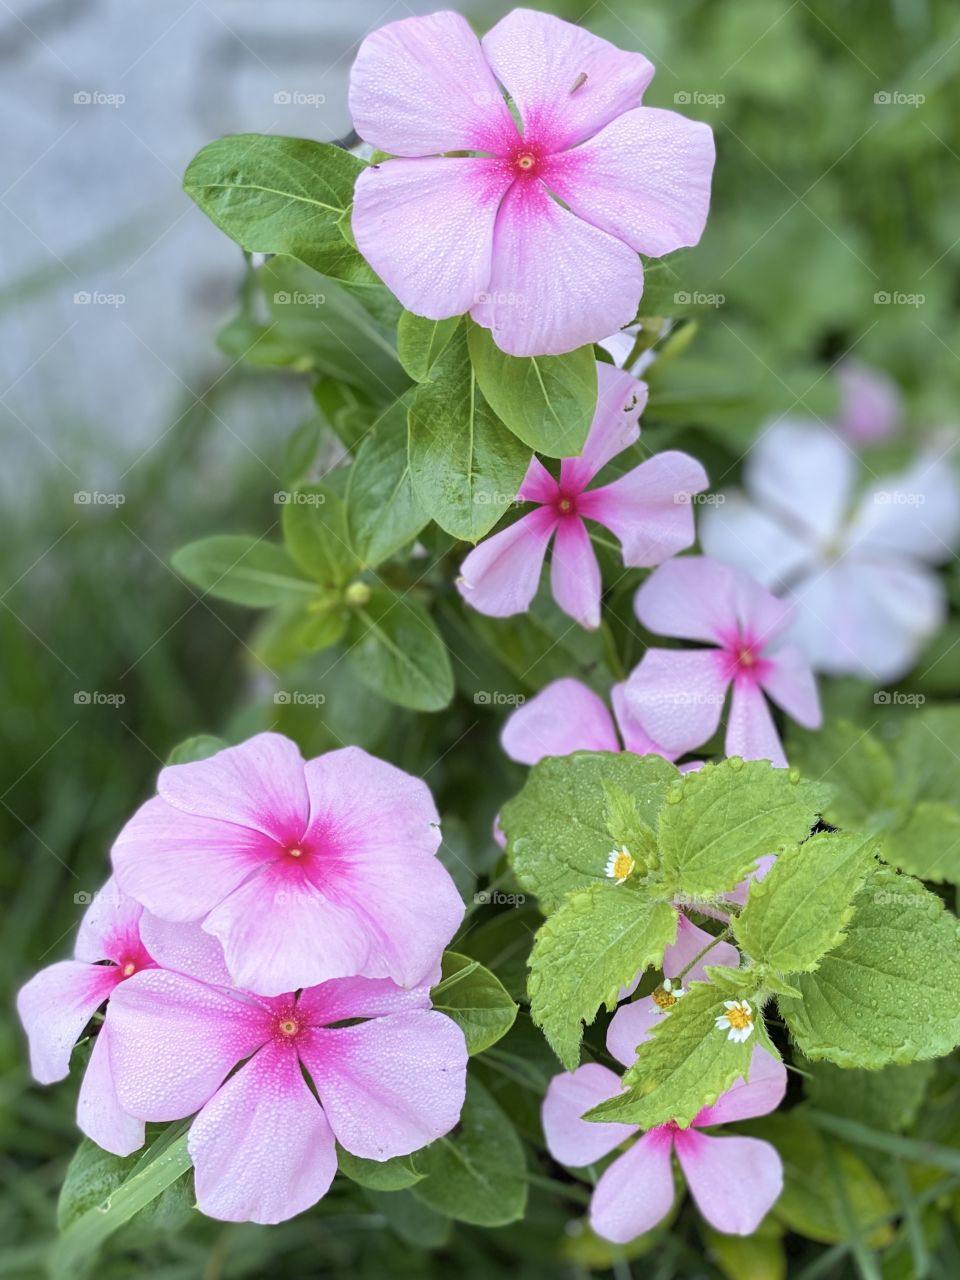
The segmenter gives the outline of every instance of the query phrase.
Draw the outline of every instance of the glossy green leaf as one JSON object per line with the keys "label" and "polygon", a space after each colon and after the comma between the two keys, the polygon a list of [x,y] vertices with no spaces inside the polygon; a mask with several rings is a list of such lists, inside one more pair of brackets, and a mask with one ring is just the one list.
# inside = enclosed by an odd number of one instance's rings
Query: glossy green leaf
{"label": "glossy green leaf", "polygon": [[453,676],[448,653],[426,609],[412,597],[379,586],[372,588],[368,602],[355,608],[348,629],[348,660],[358,676],[372,689],[388,700],[415,710],[436,711],[446,706],[453,697]]}
{"label": "glossy green leaf", "polygon": [[310,484],[286,494],[282,517],[285,546],[300,569],[323,586],[330,588],[342,586],[360,566],[350,543],[345,504],[329,485]]}
{"label": "glossy green leaf", "polygon": [[465,1035],[468,1051],[472,1055],[482,1052],[502,1038],[510,1029],[516,1019],[517,1006],[494,973],[476,960],[452,951],[444,951],[441,981],[430,993],[433,1007],[456,1021]]}
{"label": "glossy green leaf", "polygon": [[185,545],[174,553],[171,564],[182,577],[208,594],[233,603],[260,608],[286,604],[298,600],[304,602],[317,594],[316,584],[305,577],[283,547],[254,536],[225,535],[211,537]]}
{"label": "glossy green leaf", "polygon": [[438,321],[425,318],[404,310],[401,314],[397,329],[397,348],[400,361],[409,376],[418,383],[429,381],[434,366],[446,348],[460,324],[460,316]]}
{"label": "glossy green leaf", "polygon": [[410,474],[407,445],[407,410],[410,399],[403,397],[394,403],[377,421],[363,440],[350,467],[346,493],[347,520],[350,542],[363,567],[375,567],[413,540],[430,520],[417,497]]}

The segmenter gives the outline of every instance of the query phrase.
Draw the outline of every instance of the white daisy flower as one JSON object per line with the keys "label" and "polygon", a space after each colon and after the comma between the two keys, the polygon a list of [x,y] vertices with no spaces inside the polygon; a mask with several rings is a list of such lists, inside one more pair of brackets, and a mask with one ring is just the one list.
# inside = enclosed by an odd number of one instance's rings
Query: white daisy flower
{"label": "white daisy flower", "polygon": [[613,849],[610,853],[605,868],[605,874],[617,884],[622,884],[630,875],[635,868],[636,862],[625,845],[618,849]]}
{"label": "white daisy flower", "polygon": [[715,1028],[728,1031],[728,1040],[742,1043],[748,1039],[754,1029],[753,1014],[751,1007],[747,1001],[724,1001],[725,1014],[715,1018]]}

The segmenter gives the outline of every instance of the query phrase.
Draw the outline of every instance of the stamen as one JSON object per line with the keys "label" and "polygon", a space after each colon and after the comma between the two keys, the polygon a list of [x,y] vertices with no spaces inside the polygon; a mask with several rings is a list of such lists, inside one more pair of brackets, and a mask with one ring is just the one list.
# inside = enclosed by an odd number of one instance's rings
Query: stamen
{"label": "stamen", "polygon": [[295,847],[288,850],[288,854],[292,857],[297,858],[301,857],[303,852],[299,847]]}
{"label": "stamen", "polygon": [[128,978],[133,975],[136,970],[135,962],[129,961],[122,967],[122,974],[124,978]]}
{"label": "stamen", "polygon": [[298,1023],[292,1019],[285,1019],[279,1023],[279,1029],[283,1035],[290,1037],[294,1036],[299,1029]]}
{"label": "stamen", "polygon": [[536,164],[536,157],[530,153],[522,153],[516,160],[517,167],[523,171],[528,172],[534,168]]}

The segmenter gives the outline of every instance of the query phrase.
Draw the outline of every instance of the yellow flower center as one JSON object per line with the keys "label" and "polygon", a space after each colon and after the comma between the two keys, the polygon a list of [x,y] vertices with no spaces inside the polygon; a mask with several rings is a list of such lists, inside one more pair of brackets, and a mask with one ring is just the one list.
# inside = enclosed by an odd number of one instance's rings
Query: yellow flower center
{"label": "yellow flower center", "polygon": [[620,850],[616,855],[613,861],[612,868],[612,878],[616,880],[624,880],[630,875],[635,865],[635,861],[631,855],[624,850]]}
{"label": "yellow flower center", "polygon": [[303,851],[299,847],[295,847],[288,850],[288,854],[292,857],[297,858],[301,857]]}
{"label": "yellow flower center", "polygon": [[516,160],[517,167],[524,172],[528,172],[533,169],[536,163],[536,159],[534,155],[530,153],[522,153]]}
{"label": "yellow flower center", "polygon": [[678,1003],[678,997],[667,991],[664,986],[659,986],[652,994],[652,998],[657,1006],[663,1010],[669,1009],[674,1005]]}
{"label": "yellow flower center", "polygon": [[732,1028],[740,1031],[752,1026],[752,1013],[738,1006],[726,1010],[726,1016]]}
{"label": "yellow flower center", "polygon": [[136,970],[136,966],[134,962],[130,961],[123,966],[122,973],[124,978],[130,978]]}
{"label": "yellow flower center", "polygon": [[292,1019],[287,1019],[279,1022],[279,1028],[282,1034],[289,1037],[295,1035],[298,1030],[298,1023]]}

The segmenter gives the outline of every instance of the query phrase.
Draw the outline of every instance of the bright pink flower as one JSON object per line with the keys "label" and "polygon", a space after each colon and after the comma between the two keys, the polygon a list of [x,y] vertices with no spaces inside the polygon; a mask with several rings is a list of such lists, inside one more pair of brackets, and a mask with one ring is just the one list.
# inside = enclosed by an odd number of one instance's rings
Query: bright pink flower
{"label": "bright pink flower", "polygon": [[705,557],[688,557],[662,565],[639,587],[634,606],[640,622],[654,633],[715,645],[710,649],[648,649],[626,684],[626,699],[635,718],[668,750],[680,755],[706,742],[718,728],[728,686],[733,686],[725,743],[726,754],[751,759],[768,759],[780,767],[787,763],[764,693],[794,719],[811,730],[820,726],[821,716],[816,684],[808,662],[798,647],[781,642],[792,621],[792,605],[770,594],[744,573]]}
{"label": "bright pink flower", "polygon": [[[211,985],[157,969],[123,985],[113,1001],[111,1055],[120,1099],[127,1110],[145,1120],[170,1121],[197,1113],[188,1136],[199,1208],[207,1215],[230,1221],[281,1222],[309,1208],[327,1192],[337,1167],[335,1140],[355,1156],[378,1161],[412,1152],[448,1132],[458,1120],[464,1099],[467,1052],[463,1033],[454,1021],[432,1009],[428,985],[403,990],[388,980],[342,979],[267,999]],[[303,1076],[305,1069],[316,1091],[316,1097]]]}
{"label": "bright pink flower", "polygon": [[202,922],[202,928],[220,940],[235,985],[267,996],[342,976],[390,977],[405,987],[415,985],[429,971],[462,920],[464,907],[451,878],[435,855],[441,839],[435,805],[425,783],[353,746],[304,762],[294,742],[267,732],[202,761],[167,767],[158,776],[158,796],[143,805],[121,832],[113,848],[114,870],[122,888],[160,918],[177,922]]}
{"label": "bright pink flower", "polygon": [[[715,1137],[698,1132],[702,1128],[768,1114],[778,1106],[786,1089],[786,1072],[783,1064],[758,1047],[753,1052],[747,1082],[741,1081],[722,1095],[713,1106],[703,1107],[690,1128],[681,1129],[671,1122],[651,1129],[604,1170],[591,1197],[590,1224],[598,1236],[622,1244],[653,1228],[668,1212],[675,1198],[671,1154],[675,1151],[695,1202],[704,1218],[719,1232],[742,1235],[752,1234],[781,1192],[783,1181],[782,1164],[776,1151],[767,1141],[741,1136]],[[592,1062],[551,1080],[541,1112],[548,1150],[561,1163],[578,1168],[598,1161],[640,1131],[636,1125],[584,1121],[584,1113],[622,1091],[620,1077],[604,1066]],[[626,1066],[634,1065],[635,1045],[613,1031],[618,1017],[637,1006],[631,1005],[619,1012],[608,1030],[608,1050]]]}
{"label": "bright pink flower", "polygon": [[[601,339],[634,319],[644,285],[639,252],[654,258],[699,241],[707,218],[714,153],[712,130],[672,112],[638,105],[655,71],[650,62],[549,14],[518,9],[505,16],[480,42],[462,15],[447,11],[390,23],[364,39],[351,73],[350,108],[360,138],[396,158],[364,170],[356,185],[352,228],[361,251],[407,309],[436,320],[469,312],[503,350],[515,355],[558,354]],[[503,95],[507,91],[523,123],[520,132]]]}
{"label": "bright pink flower", "polygon": [[640,438],[638,419],[646,403],[647,387],[625,372],[603,363],[598,364],[599,394],[596,412],[581,455],[562,460],[558,483],[534,456],[517,497],[537,507],[508,527],[479,544],[464,561],[458,586],[467,603],[488,616],[503,617],[526,611],[536,593],[548,544],[554,539],[551,567],[551,591],[560,608],[586,628],[596,628],[600,623],[601,575],[584,518],[595,521],[613,532],[621,543],[624,564],[633,568],[654,566],[692,544],[694,536],[691,496],[706,488],[709,480],[699,462],[675,450],[655,455],[612,482],[592,490],[587,487],[604,466]]}

